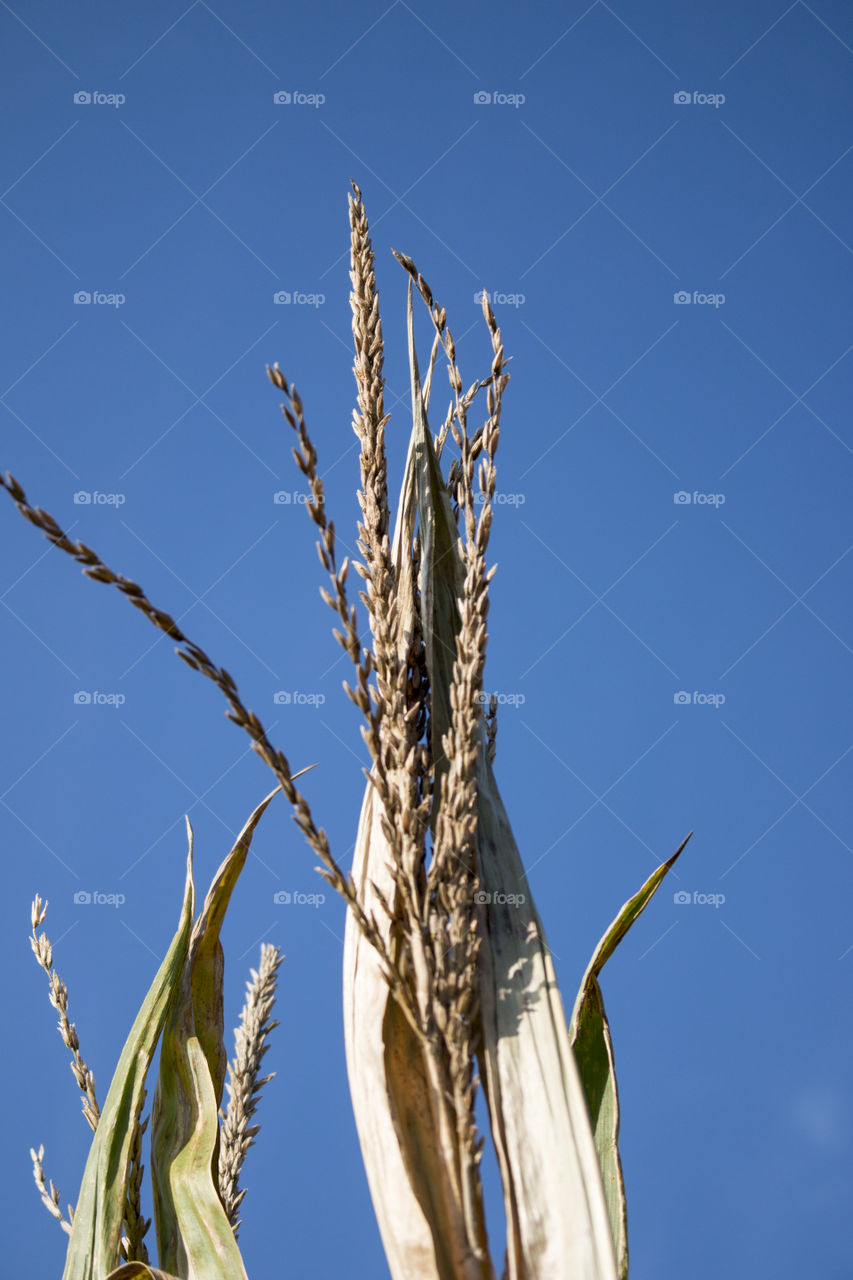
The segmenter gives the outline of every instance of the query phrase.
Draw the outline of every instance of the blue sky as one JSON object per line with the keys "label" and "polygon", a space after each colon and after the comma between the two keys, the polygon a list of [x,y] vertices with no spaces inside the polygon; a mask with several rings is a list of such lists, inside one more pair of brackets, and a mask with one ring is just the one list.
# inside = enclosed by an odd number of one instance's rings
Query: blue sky
{"label": "blue sky", "polygon": [[[286,428],[263,366],[276,360],[301,391],[342,544],[354,550],[357,483],[348,294],[347,183],[360,183],[371,219],[387,344],[390,482],[396,496],[409,426],[404,334],[405,278],[389,248],[410,253],[448,313],[466,384],[486,371],[491,353],[474,294],[490,290],[513,364],[502,423],[487,688],[502,695],[497,773],[570,1007],[589,954],[620,905],[693,828],[687,853],[603,975],[622,1095],[633,1280],[850,1274],[842,1226],[850,1199],[853,901],[850,485],[852,9],[838,0],[535,5],[393,3],[66,5],[2,5],[4,340],[0,358],[0,465],[114,569],[137,580],[235,679],[295,767],[321,762],[304,787],[340,861],[350,861],[366,760],[335,644]],[[47,1174],[74,1200],[89,1140],[45,989],[25,939],[34,892],[51,901],[46,925],[101,1101],[124,1037],[177,921],[189,813],[201,892],[270,780],[209,685],[188,672],[144,619],[41,540],[3,499],[0,592],[5,711],[0,739],[0,829],[7,871],[3,905],[6,1270],[22,1278],[61,1273],[65,1242],[31,1187],[28,1148],[44,1142]],[[311,856],[279,800],[265,816],[226,928],[230,1022],[263,939],[285,951],[261,1138],[247,1161],[242,1245],[249,1275],[379,1280],[387,1273],[361,1164],[346,1082],[340,1008],[342,904],[276,904],[274,895],[322,892]],[[120,907],[74,901],[78,894],[123,895]]]}

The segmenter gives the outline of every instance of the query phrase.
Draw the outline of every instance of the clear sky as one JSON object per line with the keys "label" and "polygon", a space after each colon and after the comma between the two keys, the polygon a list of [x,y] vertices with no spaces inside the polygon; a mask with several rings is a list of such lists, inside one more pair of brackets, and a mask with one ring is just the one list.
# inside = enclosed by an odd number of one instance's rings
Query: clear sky
{"label": "clear sky", "polygon": [[[304,787],[339,859],[349,865],[367,758],[318,586],[320,571],[285,424],[263,366],[276,359],[301,392],[343,546],[354,550],[358,468],[353,434],[347,207],[349,178],[360,183],[371,220],[387,342],[390,484],[396,496],[409,426],[403,276],[389,249],[410,253],[448,313],[466,385],[486,372],[491,352],[474,294],[489,289],[513,363],[502,426],[487,689],[502,695],[497,773],[570,1008],[590,951],[621,904],[693,828],[683,860],[603,975],[621,1088],[633,1280],[849,1277],[853,927],[851,543],[851,93],[853,9],[841,0],[491,4],[216,3],[13,3],[0,5],[4,336],[0,357],[0,465],[114,569],[135,579],[231,674],[295,766],[321,761]],[[43,542],[0,494],[0,623],[4,676],[0,769],[5,1122],[3,1272],[24,1279],[60,1274],[65,1242],[32,1188],[28,1149],[44,1142],[47,1175],[75,1199],[89,1133],[27,938],[32,894],[51,900],[46,925],[102,1102],[122,1041],[177,922],[190,814],[200,892],[271,781],[209,683],[189,673],[145,619]],[[229,1023],[265,938],[285,951],[260,1140],[245,1164],[244,1255],[252,1279],[381,1280],[388,1275],[365,1182],[347,1089],[340,1006],[343,905],[294,901],[324,888],[281,799],[264,818],[225,932]],[[432,418],[448,403],[442,370]]]}

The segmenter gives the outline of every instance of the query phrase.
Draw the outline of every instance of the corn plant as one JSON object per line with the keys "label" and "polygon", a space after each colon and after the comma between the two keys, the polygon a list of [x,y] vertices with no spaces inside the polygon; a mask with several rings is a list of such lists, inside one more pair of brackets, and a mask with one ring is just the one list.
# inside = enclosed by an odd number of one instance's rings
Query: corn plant
{"label": "corn plant", "polygon": [[[684,848],[685,841],[623,906],[596,949],[567,1020],[544,930],[495,778],[496,704],[483,702],[490,583],[495,570],[487,565],[504,394],[509,378],[500,330],[485,293],[482,312],[491,348],[490,372],[465,388],[446,314],[410,257],[394,254],[408,278],[407,330],[412,413],[409,447],[393,527],[388,492],[382,331],[371,241],[361,192],[350,195],[352,309],[357,397],[353,426],[360,445],[359,599],[368,617],[371,644],[362,644],[346,559],[340,561],[301,397],[276,364],[267,369],[294,437],[294,458],[311,491],[307,506],[330,587],[320,591],[336,618],[335,635],[356,673],[346,693],[362,714],[370,761],[351,875],[341,869],[284,755],[241,699],[236,682],[132,581],[115,573],[85,544],[73,541],[9,474],[0,481],[22,514],[97,581],[113,585],[176,643],[178,656],[220,688],[231,720],[248,733],[320,863],[319,872],[347,903],[343,975],[345,1043],[352,1102],[370,1189],[392,1280],[495,1280],[480,1169],[486,1135],[478,1133],[474,1100],[482,1082],[507,1219],[502,1276],[514,1280],[625,1280],[628,1266],[625,1195],[618,1148],[619,1112],[612,1042],[599,981],[602,968]],[[254,1130],[217,1119],[223,1091],[221,920],[269,795],[253,813],[195,918],[190,869],[177,932],[128,1038],[100,1117],[92,1080],[65,1026],[87,1117],[97,1125],[72,1224],[64,1280],[127,1280],[142,1275],[231,1280],[246,1276],[236,1243],[239,1164]],[[139,1200],[144,1080],[158,1041],[162,1054],[153,1110],[151,1157],[159,1271],[148,1264]],[[436,434],[427,420],[439,351],[446,361],[452,397]],[[414,293],[426,307],[433,333],[425,378],[421,377],[414,332]],[[43,908],[35,901],[32,946],[50,974],[49,944],[35,936]],[[45,1204],[57,1216],[59,1194],[45,1188],[40,1152],[34,1158]],[[269,1001],[254,1034],[244,1032],[244,1051],[268,1030]],[[244,1121],[262,1082],[243,1090]],[[484,392],[485,408],[476,430],[468,423]]]}
{"label": "corn plant", "polygon": [[[67,1017],[68,991],[53,966],[52,948],[45,932],[38,933],[48,909],[37,894],[31,911],[33,953],[49,977],[51,1002],[60,1014],[60,1034],[72,1054],[72,1069],[84,1096],[83,1113],[94,1133],[76,1207],[66,1223],[59,1208],[59,1191],[44,1186],[43,1147],[31,1152],[36,1182],[46,1206],[70,1235],[63,1280],[82,1277],[180,1276],[245,1276],[236,1243],[239,1207],[246,1192],[239,1188],[240,1169],[258,1128],[247,1123],[255,1111],[258,1093],[271,1077],[257,1076],[269,1033],[275,1025],[270,1019],[280,952],[269,944],[262,948],[259,972],[253,972],[238,1031],[235,1059],[228,1065],[223,1042],[223,956],[219,933],[230,898],[248,854],[256,825],[279,788],[275,788],[255,810],[216,875],[195,922],[192,868],[193,834],[188,820],[189,847],[185,888],[177,931],[128,1035],[102,1111],[97,1103],[94,1076],[80,1055],[78,1035]],[[169,1272],[150,1269],[145,1238],[149,1224],[141,1213],[142,1139],[150,1117],[142,1121],[146,1077],[159,1044],[159,1074],[154,1098],[151,1149],[153,1194],[159,1256]],[[226,1113],[219,1113],[227,1071],[230,1100]]]}

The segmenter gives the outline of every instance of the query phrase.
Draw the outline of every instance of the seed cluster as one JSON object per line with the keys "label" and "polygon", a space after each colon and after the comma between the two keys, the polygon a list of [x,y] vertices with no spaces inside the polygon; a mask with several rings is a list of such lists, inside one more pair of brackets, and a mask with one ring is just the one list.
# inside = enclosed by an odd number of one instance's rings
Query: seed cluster
{"label": "seed cluster", "polygon": [[[472,1279],[489,1273],[479,1166],[482,1147],[474,1120],[475,1062],[482,1038],[478,989],[479,932],[475,908],[478,759],[494,757],[496,707],[484,717],[481,703],[490,571],[486,564],[494,494],[502,394],[508,379],[499,329],[485,294],[483,307],[493,352],[490,375],[463,391],[454,339],[428,285],[409,257],[395,255],[410,277],[409,322],[414,419],[423,424],[418,465],[409,464],[393,542],[391,537],[385,444],[383,341],[372,246],[361,193],[356,186],[350,200],[352,309],[357,403],[352,422],[360,447],[359,596],[370,623],[371,645],[361,644],[356,607],[347,596],[349,560],[337,561],[334,523],[327,518],[323,484],[299,394],[275,364],[267,373],[284,398],[283,413],[296,438],[293,456],[311,491],[306,508],[318,531],[318,556],[331,584],[320,592],[339,622],[333,633],[353,664],[356,680],[345,691],[364,717],[363,735],[372,761],[367,784],[373,791],[382,841],[362,851],[380,919],[334,859],[325,831],[317,826],[284,753],[273,746],[259,717],[244,705],[233,677],[182,631],[170,614],[154,606],[139,584],[114,572],[84,543],[72,540],[49,513],[32,505],[13,475],[0,476],[0,483],[24,515],[55,546],[80,563],[86,576],[115,587],[157,627],[176,641],[178,657],[217,685],[228,703],[228,717],[252,738],[253,748],[274,774],[293,809],[296,822],[320,860],[319,871],[346,902],[361,936],[371,945],[385,983],[422,1059],[418,1074],[428,1082],[426,1131],[437,1135],[443,1169],[436,1192],[450,1236],[447,1247]],[[258,1128],[249,1124],[264,1079],[259,1076],[280,955],[268,947],[250,985],[230,1074],[220,1150],[220,1192],[236,1235],[240,1202],[239,1169]],[[67,994],[52,970],[49,942],[35,936],[37,910],[34,905],[33,948],[51,980],[51,994],[92,1128],[98,1122],[93,1083],[65,1014]],[[413,343],[412,286],[425,303],[435,330],[426,381],[421,387]],[[425,422],[439,347],[444,351],[452,397],[442,427],[433,439]],[[145,1226],[137,1204],[128,1209],[126,1257],[143,1259]],[[476,433],[469,434],[467,415],[482,389],[487,390],[487,417]],[[391,852],[391,893],[379,890],[377,860]],[[135,1137],[131,1189],[139,1191],[142,1128]],[[444,481],[438,465],[450,439],[458,451]],[[387,1081],[401,1107],[410,1080]],[[58,1194],[45,1191],[39,1157],[40,1190],[54,1213]]]}

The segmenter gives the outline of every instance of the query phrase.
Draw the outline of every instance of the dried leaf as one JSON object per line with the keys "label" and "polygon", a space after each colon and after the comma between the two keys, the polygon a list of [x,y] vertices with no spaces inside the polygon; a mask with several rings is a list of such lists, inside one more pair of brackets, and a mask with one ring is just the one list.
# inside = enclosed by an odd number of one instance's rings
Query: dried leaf
{"label": "dried leaf", "polygon": [[[393,1003],[377,954],[348,913],[345,934],[343,973],[344,1034],[350,1092],[369,1187],[391,1276],[396,1280],[440,1280],[433,1239],[426,1216],[413,1191],[403,1155],[403,1143],[395,1125],[389,1092],[385,1032],[389,1005]],[[390,935],[390,923],[380,907],[374,884],[390,904],[395,898],[394,882],[389,868],[393,855],[384,835],[374,786],[368,784],[362,806],[353,865],[353,876],[359,897],[367,913],[375,916],[386,945]]]}
{"label": "dried leaf", "polygon": [[[344,955],[344,1010],[346,1051],[351,1094],[370,1189],[391,1274],[397,1280],[493,1280],[490,1259],[475,1257],[468,1244],[454,1155],[441,1140],[436,1091],[422,1043],[391,996],[375,952],[348,915]],[[416,623],[412,550],[416,517],[426,487],[421,473],[434,457],[415,369],[415,414],[392,547],[396,579],[397,630],[395,639],[400,657],[405,661]],[[394,951],[391,923],[380,905],[380,895],[396,913],[396,887],[391,868],[395,857],[382,829],[380,803],[373,785],[368,783],[362,808],[353,866],[355,884],[365,911],[376,916],[386,945]],[[430,543],[435,522],[426,506],[420,506],[421,540]]]}
{"label": "dried leaf", "polygon": [[[482,1069],[493,1135],[504,1186],[509,1280],[550,1280],[559,1275],[575,1280],[615,1280],[615,1266],[606,1207],[592,1133],[549,950],[487,755],[484,733],[477,762],[477,872],[481,887],[477,926],[483,940],[480,952],[480,997],[483,1034]],[[434,751],[449,725],[452,675],[458,629],[462,570],[449,495],[439,469],[420,399],[409,291],[409,340],[416,438],[419,454],[422,618],[432,699]]]}
{"label": "dried leaf", "polygon": [[483,744],[478,760],[478,874],[481,888],[478,923],[482,933],[480,989],[484,1043],[481,1068],[504,1191],[507,1226],[507,1280],[551,1280],[558,1275],[577,1280],[617,1280],[607,1209],[589,1115],[570,1043],[563,1006],[545,933],[533,900],[509,822]]}

